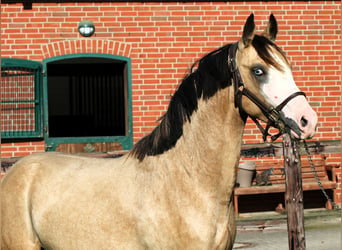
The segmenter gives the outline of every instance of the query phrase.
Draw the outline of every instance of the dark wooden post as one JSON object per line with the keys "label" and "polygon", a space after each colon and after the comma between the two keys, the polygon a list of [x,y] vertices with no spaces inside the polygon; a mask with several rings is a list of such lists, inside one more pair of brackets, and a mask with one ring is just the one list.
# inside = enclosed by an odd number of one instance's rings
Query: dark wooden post
{"label": "dark wooden post", "polygon": [[304,221],[303,194],[302,184],[301,165],[297,145],[297,141],[291,139],[290,134],[283,134],[284,167],[285,169],[286,181],[285,202],[287,213],[288,241],[290,250],[305,250],[306,248],[305,240]]}

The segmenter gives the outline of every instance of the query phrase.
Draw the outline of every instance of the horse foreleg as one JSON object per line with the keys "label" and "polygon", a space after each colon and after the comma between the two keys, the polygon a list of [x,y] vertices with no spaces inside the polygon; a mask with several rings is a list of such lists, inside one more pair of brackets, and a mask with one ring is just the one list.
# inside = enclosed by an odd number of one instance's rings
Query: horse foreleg
{"label": "horse foreleg", "polygon": [[235,216],[234,212],[232,199],[231,199],[228,205],[228,242],[226,249],[230,250],[231,248],[232,250],[235,241],[236,233]]}

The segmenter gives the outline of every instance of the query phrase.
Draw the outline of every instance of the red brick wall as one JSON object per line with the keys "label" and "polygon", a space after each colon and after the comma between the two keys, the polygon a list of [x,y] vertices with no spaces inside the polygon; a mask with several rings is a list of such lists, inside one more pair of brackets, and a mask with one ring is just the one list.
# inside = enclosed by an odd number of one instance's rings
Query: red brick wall
{"label": "red brick wall", "polygon": [[26,142],[6,143],[1,143],[1,156],[2,158],[21,157],[31,154],[35,152],[44,152],[45,150],[44,142],[42,141],[34,142],[36,141],[30,141]]}
{"label": "red brick wall", "polygon": [[[23,58],[40,61],[45,58],[64,54],[90,52],[118,54],[132,58],[133,122],[134,141],[136,141],[155,127],[158,119],[165,111],[172,93],[193,62],[206,53],[226,43],[234,42],[239,39],[245,20],[251,12],[255,13],[257,28],[262,32],[270,13],[274,13],[278,21],[279,32],[276,43],[285,50],[293,65],[294,76],[297,84],[307,95],[310,103],[319,114],[319,126],[315,140],[339,140],[341,123],[341,42],[341,1],[285,1],[273,2],[250,1],[244,2],[210,3],[166,3],[32,3],[32,9],[24,10],[22,4],[1,4],[1,57]],[[2,144],[2,157],[15,156],[18,150],[23,154],[44,150],[42,142],[35,148],[13,144]],[[91,19],[96,27],[96,34],[90,38],[82,38],[77,31],[77,24],[84,19]],[[245,143],[262,143],[260,133],[250,121],[246,127],[244,139]],[[340,162],[340,154],[329,156],[329,161]]]}

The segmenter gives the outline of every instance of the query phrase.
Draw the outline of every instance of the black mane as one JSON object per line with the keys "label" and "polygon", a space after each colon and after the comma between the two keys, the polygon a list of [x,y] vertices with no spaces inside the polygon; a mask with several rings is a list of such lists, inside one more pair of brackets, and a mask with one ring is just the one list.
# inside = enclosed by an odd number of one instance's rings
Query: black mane
{"label": "black mane", "polygon": [[177,90],[171,98],[167,111],[162,118],[160,124],[149,134],[136,143],[131,152],[132,155],[136,157],[141,161],[147,155],[158,155],[174,147],[177,141],[183,135],[183,124],[188,121],[191,122],[191,116],[198,107],[198,99],[201,98],[206,100],[216,94],[218,90],[222,89],[231,84],[230,78],[230,73],[227,66],[228,50],[231,45],[226,45],[208,54],[192,65],[191,70],[197,66],[197,69],[187,75],[182,81]]}
{"label": "black mane", "polygon": [[[136,157],[141,161],[147,156],[149,156],[161,154],[175,146],[176,142],[183,134],[183,125],[186,121],[191,122],[191,116],[198,107],[198,99],[207,100],[218,92],[218,91],[231,85],[231,75],[228,69],[228,52],[230,43],[206,55],[191,66],[191,71],[182,81],[177,90],[171,98],[167,112],[163,116],[159,125],[149,134],[136,143],[130,154]],[[264,37],[256,35],[252,43],[261,58],[267,63],[277,68],[277,64],[269,52],[268,48],[272,46],[283,54],[279,48],[273,43]],[[196,70],[192,70],[197,66]]]}

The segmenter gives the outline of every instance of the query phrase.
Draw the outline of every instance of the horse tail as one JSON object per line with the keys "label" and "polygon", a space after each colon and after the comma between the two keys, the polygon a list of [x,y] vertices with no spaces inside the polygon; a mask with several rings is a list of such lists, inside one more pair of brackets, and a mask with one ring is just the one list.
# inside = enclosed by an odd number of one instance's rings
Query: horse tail
{"label": "horse tail", "polygon": [[1,214],[0,218],[1,232],[1,250],[12,249],[39,250],[41,247],[38,237],[33,228],[31,213],[31,200],[30,196],[33,180],[40,164],[38,163],[27,163],[27,159],[23,159],[13,166],[4,177],[1,183],[1,193],[0,198]]}

